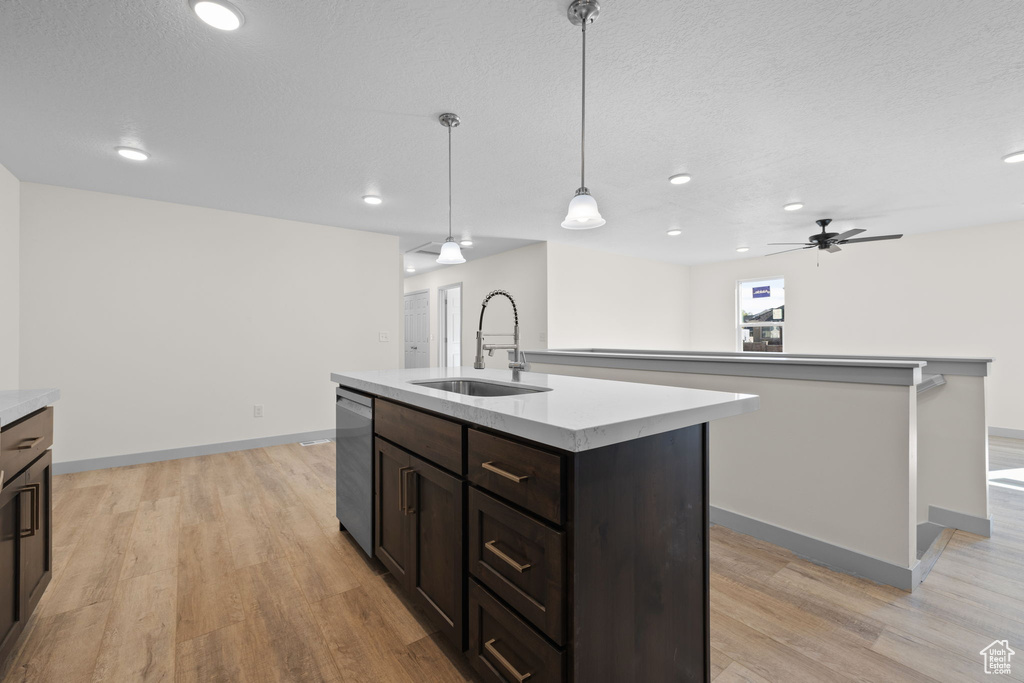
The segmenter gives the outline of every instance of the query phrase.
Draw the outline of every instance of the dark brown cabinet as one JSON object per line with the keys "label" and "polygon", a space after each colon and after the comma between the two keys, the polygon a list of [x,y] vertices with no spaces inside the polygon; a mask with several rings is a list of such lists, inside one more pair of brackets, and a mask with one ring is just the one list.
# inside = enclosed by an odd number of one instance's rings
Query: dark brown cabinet
{"label": "dark brown cabinet", "polygon": [[558,450],[377,398],[375,554],[449,640],[462,649],[482,679],[499,683],[600,683],[618,681],[708,681],[710,669],[706,423],[575,453]]}
{"label": "dark brown cabinet", "polygon": [[52,531],[50,518],[51,498],[52,454],[47,450],[21,474],[10,480],[0,493],[0,602],[0,666],[14,648],[27,620],[34,610],[50,580],[52,572]]}
{"label": "dark brown cabinet", "polygon": [[413,559],[410,576],[409,589],[418,604],[435,622],[446,637],[460,649],[464,647],[463,598],[465,581],[463,563],[463,525],[464,485],[461,480],[413,456],[410,463],[412,470],[408,478],[407,490],[411,548]]}
{"label": "dark brown cabinet", "polygon": [[50,581],[52,573],[52,453],[49,449],[53,441],[53,407],[47,407],[5,426],[0,432],[0,465],[2,488],[0,492],[0,672],[4,669],[7,659],[17,645],[18,639]]}
{"label": "dark brown cabinet", "polygon": [[464,484],[462,480],[379,438],[375,441],[376,457],[376,555],[404,589],[434,622],[442,633],[459,648],[464,647],[465,639],[463,597],[465,588],[463,545]]}

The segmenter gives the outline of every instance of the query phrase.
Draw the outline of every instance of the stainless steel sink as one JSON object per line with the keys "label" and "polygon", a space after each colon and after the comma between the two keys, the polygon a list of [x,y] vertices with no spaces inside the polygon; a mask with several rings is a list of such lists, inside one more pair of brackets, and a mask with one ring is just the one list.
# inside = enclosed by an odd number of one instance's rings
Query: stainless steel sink
{"label": "stainless steel sink", "polygon": [[550,388],[524,385],[507,384],[499,382],[469,379],[455,378],[440,380],[423,380],[409,381],[414,385],[471,396],[486,397],[495,397],[528,394],[550,391]]}

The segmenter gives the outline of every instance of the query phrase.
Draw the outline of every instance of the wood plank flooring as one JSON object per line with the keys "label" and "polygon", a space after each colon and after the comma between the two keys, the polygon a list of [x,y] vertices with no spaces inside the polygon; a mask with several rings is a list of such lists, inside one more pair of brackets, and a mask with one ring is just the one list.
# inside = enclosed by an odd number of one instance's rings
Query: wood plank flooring
{"label": "wood plank flooring", "polygon": [[[158,681],[207,682],[474,681],[473,674],[397,590],[390,576],[364,557],[334,518],[333,443],[310,447],[293,445],[59,476],[54,479],[55,575],[3,680],[65,683]],[[912,594],[826,570],[779,548],[719,527],[711,529],[712,676],[716,683],[827,681],[986,681],[978,651],[995,639],[1008,639],[1021,655],[1009,680],[1024,681],[1024,442],[994,438],[991,442],[993,476],[1004,483],[990,487],[994,532],[990,540],[957,531],[947,535],[945,548],[922,587]]]}

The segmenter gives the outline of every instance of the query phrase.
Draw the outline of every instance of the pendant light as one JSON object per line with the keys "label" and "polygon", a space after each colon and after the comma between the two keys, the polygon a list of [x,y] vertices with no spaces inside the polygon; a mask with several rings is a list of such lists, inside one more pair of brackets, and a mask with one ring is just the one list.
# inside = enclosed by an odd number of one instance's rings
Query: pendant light
{"label": "pendant light", "polygon": [[442,246],[436,262],[440,264],[451,265],[465,263],[465,259],[462,255],[458,242],[452,237],[452,184],[451,141],[451,129],[460,125],[460,120],[458,116],[452,113],[444,113],[439,118],[440,123],[448,129],[448,184],[449,234]]}
{"label": "pendant light", "polygon": [[587,25],[594,22],[599,15],[600,7],[596,0],[574,0],[566,12],[572,25],[582,26],[582,86],[581,127],[581,179],[580,186],[569,204],[567,216],[561,226],[566,229],[579,230],[601,227],[607,222],[601,217],[596,201],[590,194],[584,183],[585,157],[585,119],[586,35]]}

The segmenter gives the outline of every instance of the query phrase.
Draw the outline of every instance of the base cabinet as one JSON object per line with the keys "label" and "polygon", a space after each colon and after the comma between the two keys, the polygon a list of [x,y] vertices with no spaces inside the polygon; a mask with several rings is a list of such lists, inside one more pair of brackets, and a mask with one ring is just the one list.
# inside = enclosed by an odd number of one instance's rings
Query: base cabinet
{"label": "base cabinet", "polygon": [[444,636],[460,649],[465,648],[463,531],[464,485],[462,480],[388,442],[378,439],[375,443],[376,459],[376,508],[375,554],[417,605],[429,616]]}
{"label": "base cabinet", "polygon": [[51,482],[52,474],[52,454],[47,450],[21,474],[10,480],[0,493],[0,671],[14,649],[28,619],[37,605],[50,581],[52,573]]}
{"label": "base cabinet", "polygon": [[558,451],[378,398],[377,405],[385,405],[384,418],[375,422],[376,507],[375,554],[412,599],[466,656],[483,680],[496,683],[612,683],[623,681],[707,682],[710,678],[707,424],[701,424],[576,453]]}

